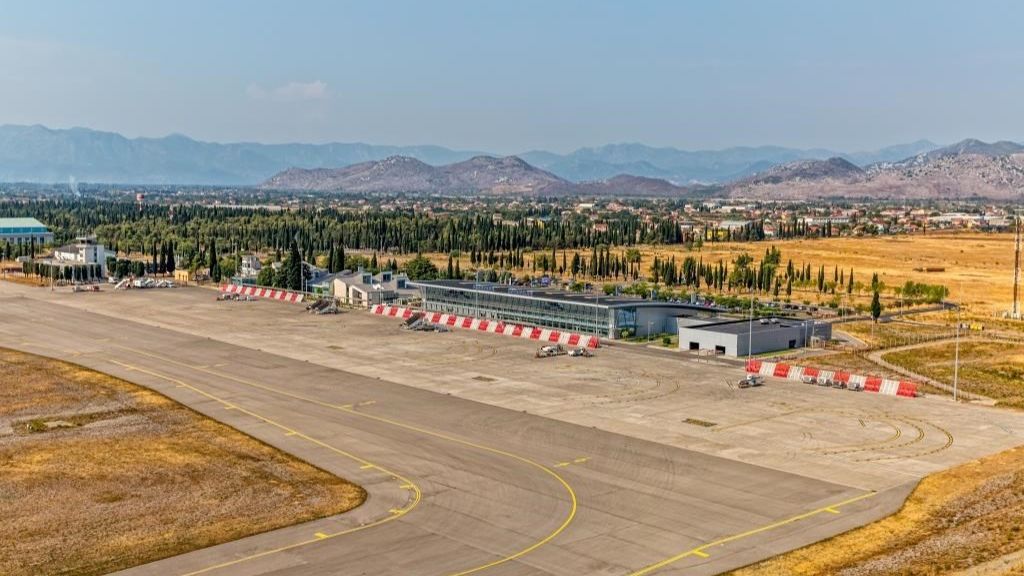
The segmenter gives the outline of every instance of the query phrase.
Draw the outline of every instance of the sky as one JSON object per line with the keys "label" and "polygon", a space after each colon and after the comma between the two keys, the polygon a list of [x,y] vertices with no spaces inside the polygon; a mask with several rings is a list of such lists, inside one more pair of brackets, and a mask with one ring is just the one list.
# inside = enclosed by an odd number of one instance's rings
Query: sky
{"label": "sky", "polygon": [[579,147],[625,142],[693,149],[766,144],[853,152],[926,138],[944,145],[967,137],[1024,141],[1024,1],[814,1],[664,0],[366,1],[0,0],[0,124],[41,124],[54,128],[80,126],[151,138],[178,132],[200,140],[278,142],[365,142],[377,144],[433,144],[502,154],[538,149],[566,152]]}

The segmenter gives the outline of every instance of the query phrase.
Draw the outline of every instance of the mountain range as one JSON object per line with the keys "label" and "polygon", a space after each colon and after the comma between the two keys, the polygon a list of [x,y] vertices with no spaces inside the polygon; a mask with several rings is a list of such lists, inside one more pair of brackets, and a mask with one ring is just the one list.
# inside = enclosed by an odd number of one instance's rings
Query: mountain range
{"label": "mountain range", "polygon": [[[240,186],[255,185],[288,168],[340,168],[399,155],[414,158],[431,165],[445,165],[487,154],[481,151],[448,149],[440,146],[387,146],[358,143],[301,144],[217,143],[199,141],[177,134],[159,138],[127,138],[117,133],[97,131],[84,128],[52,129],[38,125],[1,125],[0,130],[0,181],[62,182],[72,178],[87,182],[135,184],[199,184]],[[530,151],[517,155],[526,162],[572,182],[604,180],[620,174],[664,179],[679,184],[729,182],[786,162],[805,159],[824,159],[839,156],[863,167],[876,162],[896,161],[939,148],[926,140],[870,152],[844,153],[820,149],[798,149],[773,146],[728,148],[721,150],[690,151],[637,144],[614,144],[592,148],[583,148],[564,155],[545,151]]]}
{"label": "mountain range", "polygon": [[342,191],[354,193],[401,192],[424,193],[469,193],[482,192],[502,194],[558,193],[572,184],[561,178],[531,165],[516,156],[498,158],[482,155],[463,161],[440,166],[432,166],[417,159],[405,156],[392,156],[383,160],[366,162],[338,169],[310,169],[290,168],[265,181],[260,187],[268,189],[311,191]]}
{"label": "mountain range", "polygon": [[1024,195],[1024,145],[1006,141],[987,143],[974,139],[967,139],[952,145],[932,150],[895,162],[880,162],[861,168],[841,158],[792,162],[774,167],[761,173],[727,184],[726,191],[730,196],[761,199],[789,199],[802,200],[826,197],[926,199],[963,199],[976,197],[1020,201]]}
{"label": "mountain range", "polygon": [[690,151],[637,144],[617,144],[581,149],[564,155],[540,150],[504,157],[434,146],[382,146],[359,143],[302,144],[208,143],[177,135],[160,138],[126,138],[118,134],[79,128],[56,130],[40,126],[0,126],[0,181],[45,182],[77,181],[128,184],[192,184],[261,187],[267,189],[319,191],[527,194],[595,196],[674,196],[715,193],[739,197],[772,199],[838,197],[962,198],[975,196],[1019,199],[1024,189],[1024,145],[1006,141],[988,143],[970,138],[944,148],[924,140],[874,151],[844,154],[822,149],[797,149],[771,146],[730,148],[712,151]]}

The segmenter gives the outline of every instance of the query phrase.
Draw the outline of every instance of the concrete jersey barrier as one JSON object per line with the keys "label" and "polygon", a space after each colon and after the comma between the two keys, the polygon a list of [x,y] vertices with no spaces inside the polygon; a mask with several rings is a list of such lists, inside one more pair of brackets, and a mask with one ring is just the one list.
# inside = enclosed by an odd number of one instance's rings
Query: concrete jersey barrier
{"label": "concrete jersey barrier", "polygon": [[[437,312],[425,312],[424,319],[430,323],[452,327],[479,331],[533,340],[546,343],[561,344],[572,347],[598,348],[601,343],[597,336],[580,334],[552,329],[528,326],[500,321],[475,318]],[[417,312],[410,308],[377,304],[371,308],[372,314],[407,319]]]}
{"label": "concrete jersey barrier", "polygon": [[292,303],[299,303],[303,301],[304,294],[283,290],[252,286],[243,286],[234,284],[220,285],[220,292],[249,296],[272,299]]}
{"label": "concrete jersey barrier", "polygon": [[749,360],[746,365],[746,372],[798,381],[805,377],[811,377],[821,380],[829,380],[861,386],[864,391],[893,396],[908,397],[917,397],[917,384],[910,381],[889,379],[877,376],[853,374],[848,372],[827,370],[759,360]]}

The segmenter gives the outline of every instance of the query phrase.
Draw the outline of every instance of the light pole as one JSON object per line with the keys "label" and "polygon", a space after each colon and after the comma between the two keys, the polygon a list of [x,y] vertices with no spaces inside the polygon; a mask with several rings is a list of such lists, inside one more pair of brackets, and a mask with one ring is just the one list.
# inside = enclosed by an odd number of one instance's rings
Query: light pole
{"label": "light pole", "polygon": [[750,300],[750,311],[748,325],[748,350],[747,359],[749,365],[752,355],[752,325],[754,310],[754,301],[755,301],[753,293],[751,293]]}
{"label": "light pole", "polygon": [[953,398],[955,403],[958,399],[958,383],[959,361],[960,335],[962,304],[962,281],[960,284],[960,301],[957,310],[958,310],[955,331],[955,349],[954,364],[953,387]]}

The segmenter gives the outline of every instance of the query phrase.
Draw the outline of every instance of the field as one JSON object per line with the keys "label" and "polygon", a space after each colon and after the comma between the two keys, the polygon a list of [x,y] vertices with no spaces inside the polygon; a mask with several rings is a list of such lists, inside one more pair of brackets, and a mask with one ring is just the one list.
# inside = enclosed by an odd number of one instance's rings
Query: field
{"label": "field", "polygon": [[144,388],[70,364],[0,348],[0,474],[0,506],[5,520],[0,525],[0,573],[8,575],[100,574],[308,520],[341,513],[361,504],[365,497],[363,489],[287,455]]}
{"label": "field", "polygon": [[[967,341],[960,343],[960,361],[959,384],[963,390],[984,395],[999,401],[1000,405],[1024,408],[1024,345],[1009,342]],[[890,352],[883,356],[884,360],[945,383],[952,385],[955,349],[955,344],[947,343],[919,347]]]}
{"label": "field", "polygon": [[[890,287],[901,285],[909,280],[931,284],[943,284],[949,288],[951,300],[962,300],[969,309],[988,315],[1008,310],[1012,300],[1014,238],[1012,234],[944,233],[910,236],[904,236],[791,240],[753,244],[728,243],[705,244],[700,253],[705,262],[730,261],[745,250],[759,260],[767,247],[773,245],[781,250],[783,262],[792,259],[796,265],[806,262],[814,267],[825,265],[827,275],[835,266],[847,269],[854,268],[857,280],[868,284],[872,273],[877,272],[880,280]],[[686,252],[683,247],[661,248],[650,247],[644,250],[646,262],[655,254],[685,256]],[[944,272],[916,272],[915,268],[925,269],[930,267],[945,268]]]}
{"label": "field", "polygon": [[878,574],[909,576],[944,574],[971,574],[977,576],[1010,576],[1024,573],[1024,532],[1020,520],[1024,515],[1024,449],[1017,448],[929,476],[921,482],[897,514],[856,530],[731,573],[731,576],[764,576],[782,574],[805,576],[828,574],[839,576],[856,576]]}

